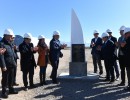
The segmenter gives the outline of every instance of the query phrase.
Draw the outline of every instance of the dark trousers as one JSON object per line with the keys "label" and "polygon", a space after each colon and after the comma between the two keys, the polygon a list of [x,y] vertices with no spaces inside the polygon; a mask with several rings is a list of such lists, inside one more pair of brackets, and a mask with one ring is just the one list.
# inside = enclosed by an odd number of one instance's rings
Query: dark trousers
{"label": "dark trousers", "polygon": [[122,83],[125,83],[125,71],[126,67],[125,64],[125,60],[124,56],[119,55],[119,61],[121,72],[121,77]]}
{"label": "dark trousers", "polygon": [[116,59],[114,63],[114,67],[116,74],[117,79],[119,76],[119,70]]}
{"label": "dark trousers", "polygon": [[57,71],[59,63],[59,60],[55,61],[51,61],[52,69],[52,73],[51,74],[52,80],[53,82],[57,81],[57,77],[56,79],[57,75]]}
{"label": "dark trousers", "polygon": [[40,73],[39,71],[40,79],[40,83],[45,82],[46,74],[46,70],[47,66],[40,66]]}
{"label": "dark trousers", "polygon": [[115,79],[114,70],[114,61],[111,59],[104,59],[104,61],[106,72],[106,78],[108,79],[112,78],[110,79],[113,80]]}
{"label": "dark trousers", "polygon": [[98,54],[92,54],[93,62],[94,68],[94,72],[97,72],[97,64],[98,64],[100,72],[98,73],[103,73],[103,68],[101,62],[100,55]]}
{"label": "dark trousers", "polygon": [[13,67],[9,67],[9,69],[8,67],[6,71],[2,71],[2,82],[1,80],[2,86],[2,93],[5,93],[7,90],[7,85],[9,88],[9,90],[13,88],[13,84],[14,74],[14,68]]}
{"label": "dark trousers", "polygon": [[23,72],[23,82],[25,87],[29,86],[28,85],[28,82],[27,77],[29,73],[29,81],[30,85],[33,85],[33,79],[34,71],[34,67],[33,66],[28,69],[21,72]]}
{"label": "dark trousers", "polygon": [[[14,68],[14,82],[12,83],[16,83],[16,78],[17,70],[17,66]],[[17,60],[14,61],[16,61],[16,65],[17,64]]]}
{"label": "dark trousers", "polygon": [[126,68],[128,81],[128,85],[130,88],[130,66],[129,66],[127,67]]}

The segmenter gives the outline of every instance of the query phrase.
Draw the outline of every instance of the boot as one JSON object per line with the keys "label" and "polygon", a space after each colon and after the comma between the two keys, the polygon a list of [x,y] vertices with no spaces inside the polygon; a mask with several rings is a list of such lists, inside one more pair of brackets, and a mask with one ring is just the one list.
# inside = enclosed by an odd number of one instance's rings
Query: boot
{"label": "boot", "polygon": [[42,87],[43,83],[43,75],[42,74],[38,75],[40,76],[40,84]]}
{"label": "boot", "polygon": [[2,88],[2,92],[1,97],[4,98],[8,98],[8,96],[7,92],[5,88]]}

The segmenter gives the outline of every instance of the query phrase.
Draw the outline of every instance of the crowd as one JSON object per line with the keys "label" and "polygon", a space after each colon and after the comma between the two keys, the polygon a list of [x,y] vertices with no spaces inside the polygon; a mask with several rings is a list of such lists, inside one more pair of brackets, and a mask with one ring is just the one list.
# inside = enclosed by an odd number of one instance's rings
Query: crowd
{"label": "crowd", "polygon": [[[40,85],[45,85],[47,84],[45,79],[46,77],[46,70],[48,62],[50,61],[52,68],[52,70],[50,78],[52,78],[52,83],[54,84],[58,84],[57,77],[57,71],[59,63],[59,58],[63,56],[61,49],[63,49],[68,45],[64,44],[61,44],[59,40],[60,34],[60,32],[58,31],[54,31],[52,40],[50,42],[50,49],[45,42],[45,37],[42,35],[41,34],[38,38],[39,41],[36,47],[33,46],[33,43],[31,43],[31,39],[32,37],[31,33],[25,33],[24,36],[24,40],[18,47],[14,44],[14,40],[15,36],[12,29],[6,29],[4,32],[3,38],[0,42],[0,65],[2,73],[2,79],[1,83],[2,87],[2,95],[1,93],[2,98],[8,98],[8,95],[11,94],[18,94],[18,91],[15,90],[13,86],[15,85],[19,85],[16,81],[17,63],[18,56],[17,53],[19,50],[20,54],[20,62],[23,80],[24,88],[25,92],[26,90],[27,92],[28,88],[34,88],[36,87],[33,82],[34,70],[37,66],[37,65],[40,66],[39,76],[40,80]],[[38,59],[37,64],[34,58],[34,53],[35,53],[38,52]],[[9,90],[9,92],[7,92],[7,87]],[[28,74],[29,76],[29,82],[28,81]],[[28,86],[28,82],[29,84]]]}
{"label": "crowd", "polygon": [[[36,47],[33,46],[33,43],[31,43],[32,36],[31,33],[25,33],[23,42],[18,47],[14,44],[14,40],[15,36],[12,30],[7,28],[4,32],[3,38],[0,42],[0,65],[2,73],[2,82],[1,80],[2,88],[2,97],[7,99],[9,94],[18,94],[18,92],[14,89],[13,85],[19,85],[16,81],[17,63],[17,59],[19,59],[18,55],[17,54],[18,50],[20,53],[20,62],[23,80],[24,88],[25,92],[26,91],[30,88],[35,88],[34,81],[33,83],[34,70],[37,66],[37,64],[40,68],[39,74],[40,84],[41,85],[47,85],[46,80],[46,70],[48,63],[50,63],[52,67],[52,71],[50,77],[52,80],[53,85],[58,83],[57,78],[57,71],[59,63],[59,58],[63,56],[61,49],[63,49],[68,45],[64,44],[61,44],[59,40],[60,35],[60,31],[54,31],[53,34],[51,42],[50,40],[50,44],[49,48],[45,42],[45,38],[43,35],[39,35],[38,39],[39,41]],[[130,55],[130,28],[128,27],[122,26],[120,29],[120,35],[121,35],[117,41],[117,38],[112,36],[112,31],[109,29],[104,32],[101,37],[97,36],[100,34],[99,33],[96,29],[94,32],[94,37],[91,41],[91,43],[90,47],[92,48],[92,53],[91,51],[93,61],[94,69],[94,73],[98,73],[98,65],[99,67],[99,75],[101,76],[103,73],[103,66],[101,62],[102,59],[104,62],[105,69],[106,73],[106,79],[103,81],[107,81],[111,84],[119,80],[119,76],[121,75],[121,83],[117,85],[120,86],[124,86],[126,82],[125,76],[126,74],[125,69],[127,72],[128,82],[128,86],[124,89],[130,91],[130,61],[129,63]],[[36,64],[36,62],[34,58],[34,53],[35,53],[38,52],[38,59]],[[117,60],[119,60],[119,66],[117,65]],[[120,65],[120,68],[121,72],[119,72],[119,68]],[[9,92],[7,92],[7,87],[9,90]],[[28,74],[29,76],[29,83],[28,80]]]}
{"label": "crowd", "polygon": [[[114,82],[119,80],[119,76],[121,75],[121,83],[116,85],[121,86],[125,86],[126,80],[125,78],[126,74],[125,70],[127,71],[128,85],[125,89],[126,90],[130,91],[130,60],[129,62],[130,56],[130,29],[129,27],[121,26],[119,30],[121,35],[117,41],[117,38],[113,36],[112,35],[112,31],[109,29],[101,35],[101,37],[97,36],[99,35],[99,33],[96,29],[93,34],[94,36],[95,37],[91,40],[91,44],[90,46],[92,49],[91,53],[92,55],[94,69],[94,73],[97,73],[98,68],[96,67],[99,66],[99,74],[101,77],[103,73],[103,69],[101,61],[102,59],[104,62],[104,63],[106,74],[104,82],[105,81],[110,83],[110,84],[114,83]],[[118,67],[117,60],[119,61],[119,66]],[[119,67],[120,65],[120,68],[121,72],[119,72]]]}

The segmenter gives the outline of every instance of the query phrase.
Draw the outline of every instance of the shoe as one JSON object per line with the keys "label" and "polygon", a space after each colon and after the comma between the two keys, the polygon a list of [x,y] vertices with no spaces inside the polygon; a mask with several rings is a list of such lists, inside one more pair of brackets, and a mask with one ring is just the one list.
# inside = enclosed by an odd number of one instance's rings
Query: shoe
{"label": "shoe", "polygon": [[110,80],[109,84],[110,83],[111,84],[115,82],[115,80]]}
{"label": "shoe", "polygon": [[29,88],[35,88],[37,87],[33,84],[29,86],[31,87]]}
{"label": "shoe", "polygon": [[9,94],[18,94],[18,92],[14,90],[9,90]]}
{"label": "shoe", "polygon": [[15,83],[14,82],[13,86],[19,86],[19,84]]}
{"label": "shoe", "polygon": [[119,77],[114,80],[118,81],[121,80],[119,78]]}
{"label": "shoe", "polygon": [[45,82],[43,82],[43,85],[47,85],[47,83]]}
{"label": "shoe", "polygon": [[125,86],[125,83],[121,82],[121,83],[117,85],[119,86]]}
{"label": "shoe", "polygon": [[128,86],[124,88],[124,90],[129,91],[130,91],[130,87]]}
{"label": "shoe", "polygon": [[43,83],[40,83],[40,86],[43,86]]}
{"label": "shoe", "polygon": [[3,98],[8,98],[8,94],[6,93],[2,93],[1,96]]}
{"label": "shoe", "polygon": [[26,87],[24,87],[24,91],[28,91],[28,88]]}
{"label": "shoe", "polygon": [[106,79],[103,81],[107,82],[105,81],[110,81],[110,79]]}
{"label": "shoe", "polygon": [[55,81],[53,81],[53,84],[59,84],[59,82]]}

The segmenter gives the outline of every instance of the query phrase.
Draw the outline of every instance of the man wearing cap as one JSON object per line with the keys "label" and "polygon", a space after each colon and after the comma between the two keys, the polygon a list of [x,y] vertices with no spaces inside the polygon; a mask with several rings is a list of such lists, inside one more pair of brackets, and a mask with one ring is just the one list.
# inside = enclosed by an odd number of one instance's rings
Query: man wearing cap
{"label": "man wearing cap", "polygon": [[2,97],[4,98],[8,98],[7,88],[7,84],[9,89],[9,94],[17,94],[18,92],[14,90],[13,86],[14,70],[15,66],[16,68],[15,55],[14,50],[11,44],[11,42],[13,31],[10,29],[6,29],[4,32],[4,36],[0,43],[0,48],[4,48],[7,50],[2,54],[0,55],[0,59],[2,74],[2,82],[1,80],[2,86]]}
{"label": "man wearing cap", "polygon": [[130,91],[130,27],[126,27],[124,31],[124,35],[125,35],[126,42],[121,43],[121,45],[124,55],[125,63],[127,72],[128,82],[128,86],[124,89]]}
{"label": "man wearing cap", "polygon": [[90,46],[92,49],[91,54],[92,54],[94,69],[94,73],[97,73],[97,63],[99,67],[99,73],[100,75],[103,74],[103,70],[101,62],[101,56],[100,58],[101,52],[99,49],[102,45],[102,40],[99,36],[98,38],[99,33],[96,29],[94,32],[94,37],[91,41],[91,45]]}
{"label": "man wearing cap", "polygon": [[64,44],[62,46],[59,40],[60,32],[58,31],[54,31],[53,34],[53,38],[50,42],[50,49],[49,56],[51,64],[53,69],[52,70],[51,77],[54,84],[55,84],[59,83],[57,81],[57,77],[56,79],[57,75],[57,71],[59,63],[59,59],[61,51],[61,49],[62,49],[68,45]]}
{"label": "man wearing cap", "polygon": [[118,45],[117,38],[113,36],[112,35],[112,31],[109,29],[106,30],[106,31],[109,35],[109,40],[113,41],[115,46],[114,56],[115,56],[114,68],[116,73],[116,79],[118,82],[119,78],[119,70],[118,65],[116,59],[117,61],[117,51]]}
{"label": "man wearing cap", "polygon": [[124,54],[122,50],[121,43],[125,43],[125,39],[124,32],[125,26],[121,26],[119,30],[120,30],[120,35],[121,35],[118,40],[118,45],[119,49],[118,53],[119,63],[121,71],[121,83],[117,85],[122,86],[126,85],[125,84],[125,75],[126,77],[125,72],[126,67],[125,63],[125,59]]}
{"label": "man wearing cap", "polygon": [[106,71],[106,77],[105,81],[110,81],[110,83],[113,83],[115,81],[114,68],[114,58],[115,60],[114,55],[115,46],[114,43],[110,40],[109,39],[109,34],[105,32],[105,33],[102,34],[102,38],[104,42],[104,43],[101,49],[102,56],[104,60],[105,67]]}
{"label": "man wearing cap", "polygon": [[37,48],[34,48],[32,43],[31,42],[31,37],[32,37],[30,33],[25,33],[24,35],[24,39],[23,44],[22,42],[19,46],[20,55],[21,59],[20,60],[21,70],[23,73],[23,79],[24,87],[25,89],[23,90],[27,91],[28,89],[28,83],[27,78],[29,72],[29,78],[30,88],[35,88],[36,87],[33,82],[34,71],[34,67],[36,67],[35,59],[34,58],[34,54],[37,50]]}

